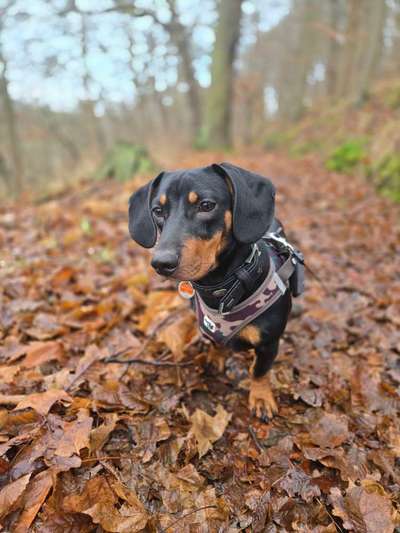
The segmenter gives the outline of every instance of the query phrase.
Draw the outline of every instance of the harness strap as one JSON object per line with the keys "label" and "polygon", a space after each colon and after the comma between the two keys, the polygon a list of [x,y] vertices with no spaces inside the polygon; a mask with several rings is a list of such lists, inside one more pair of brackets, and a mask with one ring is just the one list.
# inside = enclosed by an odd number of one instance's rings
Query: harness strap
{"label": "harness strap", "polygon": [[273,262],[271,260],[268,274],[258,289],[245,300],[236,306],[229,312],[221,315],[218,310],[208,307],[197,292],[195,294],[195,309],[197,316],[199,327],[203,335],[218,344],[226,344],[244,327],[262,313],[276,301],[287,291],[287,285],[282,281],[277,273]]}
{"label": "harness strap", "polygon": [[[208,338],[219,344],[226,344],[244,327],[273,305],[289,288],[294,297],[304,292],[304,260],[302,254],[295,248],[279,233],[268,233],[261,239],[265,242],[270,261],[263,261],[263,254],[256,244],[253,248],[252,253],[242,266],[233,273],[234,278],[230,277],[229,285],[225,283],[208,288],[207,292],[213,291],[214,296],[222,295],[218,309],[209,307],[200,296],[199,289],[195,293],[195,308],[200,330]],[[250,292],[261,275],[265,276],[261,285],[242,302],[238,303],[244,294]],[[270,267],[266,273],[264,263]],[[194,284],[197,289],[204,287]],[[274,258],[278,261],[276,265]]]}

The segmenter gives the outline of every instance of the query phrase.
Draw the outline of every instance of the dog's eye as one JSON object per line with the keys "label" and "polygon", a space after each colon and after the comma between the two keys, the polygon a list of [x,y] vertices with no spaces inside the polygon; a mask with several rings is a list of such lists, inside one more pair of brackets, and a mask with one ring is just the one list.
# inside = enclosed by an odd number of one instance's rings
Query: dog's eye
{"label": "dog's eye", "polygon": [[215,208],[216,204],[215,202],[207,200],[203,200],[205,201],[200,202],[199,207],[199,211],[202,212],[207,212],[211,211]]}
{"label": "dog's eye", "polygon": [[163,211],[162,207],[158,206],[157,206],[153,208],[152,211],[154,215],[154,216],[158,217],[162,217],[163,215]]}

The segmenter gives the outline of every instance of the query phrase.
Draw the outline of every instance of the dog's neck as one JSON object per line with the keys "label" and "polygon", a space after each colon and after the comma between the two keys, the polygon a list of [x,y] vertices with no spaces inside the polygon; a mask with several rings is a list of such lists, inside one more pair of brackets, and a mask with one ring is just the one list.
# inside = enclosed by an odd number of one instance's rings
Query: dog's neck
{"label": "dog's neck", "polygon": [[198,281],[201,285],[214,285],[220,283],[245,261],[250,256],[252,245],[250,244],[242,244],[233,239],[226,247],[219,256],[217,266],[212,270],[208,274]]}
{"label": "dog's neck", "polygon": [[[239,243],[233,238],[218,258],[218,263],[215,269],[196,282],[201,286],[205,287],[217,285],[223,282],[248,259],[252,251],[252,244],[245,244]],[[214,308],[217,307],[220,299],[208,291],[203,291],[197,287],[199,293],[207,305]],[[263,275],[260,278],[255,280],[254,290],[263,282]],[[265,265],[269,267],[269,256],[263,248],[263,256],[265,253]],[[245,294],[241,300],[243,300],[250,294]]]}

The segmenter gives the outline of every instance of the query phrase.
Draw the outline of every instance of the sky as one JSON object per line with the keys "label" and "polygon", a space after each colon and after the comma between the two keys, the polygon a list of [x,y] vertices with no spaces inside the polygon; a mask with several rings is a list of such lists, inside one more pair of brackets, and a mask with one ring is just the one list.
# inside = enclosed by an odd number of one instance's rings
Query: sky
{"label": "sky", "polygon": [[[3,30],[0,34],[0,44],[8,62],[8,76],[12,98],[23,102],[49,105],[53,110],[66,111],[74,109],[80,101],[88,98],[105,100],[109,103],[132,103],[144,84],[152,77],[158,91],[167,93],[169,87],[177,86],[182,93],[187,89],[184,83],[178,84],[178,59],[172,50],[167,33],[149,17],[129,18],[118,13],[87,15],[86,19],[88,39],[88,51],[86,62],[82,61],[80,38],[82,18],[78,13],[58,14],[65,8],[66,0],[16,0],[3,22]],[[210,84],[211,55],[214,39],[213,29],[217,17],[214,0],[177,0],[181,22],[190,27],[195,56],[194,63],[196,76],[201,86],[206,87]],[[254,42],[254,26],[256,18],[259,31],[268,31],[288,13],[290,0],[245,0],[242,5],[243,15],[241,51]],[[138,7],[155,9],[160,20],[168,23],[169,13],[164,0],[135,0]],[[100,11],[113,5],[112,0],[77,0],[78,7],[84,11]],[[89,73],[91,81],[86,91],[83,81],[85,70]],[[133,41],[132,54],[129,53],[129,38]],[[0,7],[5,5],[6,0],[0,0]],[[97,112],[102,113],[101,103]]]}

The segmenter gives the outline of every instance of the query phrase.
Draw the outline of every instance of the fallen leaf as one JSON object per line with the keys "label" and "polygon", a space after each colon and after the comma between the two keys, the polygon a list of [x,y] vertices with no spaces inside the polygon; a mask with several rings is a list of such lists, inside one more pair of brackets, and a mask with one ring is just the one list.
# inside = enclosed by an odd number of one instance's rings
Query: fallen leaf
{"label": "fallen leaf", "polygon": [[72,402],[72,399],[64,390],[51,389],[45,392],[30,394],[20,401],[14,410],[19,410],[29,408],[29,407],[35,410],[39,414],[44,416],[47,415],[54,403],[58,401]]}
{"label": "fallen leaf", "polygon": [[[119,494],[116,494],[112,488],[112,484],[104,476],[96,476],[88,481],[80,494],[68,496],[64,498],[63,505],[64,510],[68,512],[83,513],[89,515],[95,524],[99,524],[106,532],[127,533],[134,533],[140,531],[145,528],[148,520],[147,514],[142,506],[135,501],[135,505],[131,506],[132,496],[128,496],[126,491],[120,487],[117,489]],[[121,506],[118,503],[118,497],[122,494],[129,503]]]}
{"label": "fallen leaf", "polygon": [[285,490],[290,497],[300,496],[304,501],[308,503],[312,501],[314,497],[318,497],[321,493],[319,487],[312,483],[312,478],[298,468],[291,468],[280,483],[280,487]]}
{"label": "fallen leaf", "polygon": [[97,427],[91,430],[90,437],[90,450],[92,454],[95,451],[101,450],[104,445],[108,439],[109,435],[115,428],[119,417],[117,413],[113,413],[104,415],[104,423]]}
{"label": "fallen leaf", "polygon": [[26,332],[29,336],[39,340],[44,340],[51,339],[57,336],[64,334],[67,330],[57,319],[54,315],[45,313],[38,313],[35,317],[31,328],[29,328]]}
{"label": "fallen leaf", "polygon": [[31,474],[27,474],[5,486],[0,492],[0,518],[4,517],[12,511],[14,505],[20,497],[24,492],[30,480]]}
{"label": "fallen leaf", "polygon": [[78,416],[76,420],[64,423],[64,434],[63,438],[59,443],[55,451],[56,455],[63,457],[70,457],[74,454],[78,454],[82,448],[90,448],[90,432],[92,428],[93,419],[88,414],[86,409],[80,409],[78,412]]}
{"label": "fallen leaf", "polygon": [[337,447],[347,440],[349,436],[348,424],[347,417],[330,413],[325,413],[312,428],[310,432],[310,437],[312,442],[317,445],[324,448],[326,447],[331,448]]}
{"label": "fallen leaf", "polygon": [[171,351],[176,361],[181,361],[184,357],[184,348],[194,340],[198,335],[198,328],[193,314],[189,311],[185,315],[179,318],[164,328],[160,330],[157,336],[158,340],[165,343],[166,345]]}
{"label": "fallen leaf", "polygon": [[341,518],[346,529],[353,530],[358,533],[393,533],[395,525],[392,517],[393,511],[390,498],[385,494],[368,490],[368,487],[362,487],[354,486],[347,491],[345,496],[343,497],[340,490],[335,486],[331,491],[331,495],[330,499],[333,506],[333,514]]}
{"label": "fallen leaf", "polygon": [[13,530],[14,533],[24,533],[28,532],[31,525],[45,500],[53,485],[53,475],[51,470],[46,470],[36,475],[30,482],[22,503],[22,510]]}
{"label": "fallen leaf", "polygon": [[158,417],[153,420],[146,421],[139,426],[138,431],[140,445],[144,449],[142,458],[143,464],[151,460],[159,442],[167,440],[171,435],[170,429],[164,418]]}
{"label": "fallen leaf", "polygon": [[49,361],[56,360],[62,362],[64,357],[64,351],[60,342],[54,341],[50,341],[46,342],[33,342],[29,344],[26,350],[26,356],[20,366],[27,368],[32,368],[36,366],[39,366],[44,363]]}
{"label": "fallen leaf", "polygon": [[192,425],[188,436],[193,434],[196,440],[200,459],[212,448],[212,444],[218,440],[223,434],[230,420],[232,415],[225,410],[222,405],[218,404],[215,416],[211,416],[200,409],[197,409],[190,418]]}
{"label": "fallen leaf", "polygon": [[107,355],[107,351],[102,351],[95,345],[91,345],[87,347],[87,348],[83,357],[81,357],[77,366],[74,374],[66,376],[66,380],[65,387],[69,390],[72,386],[77,387],[84,377],[84,375],[88,370],[91,366],[105,358]]}

